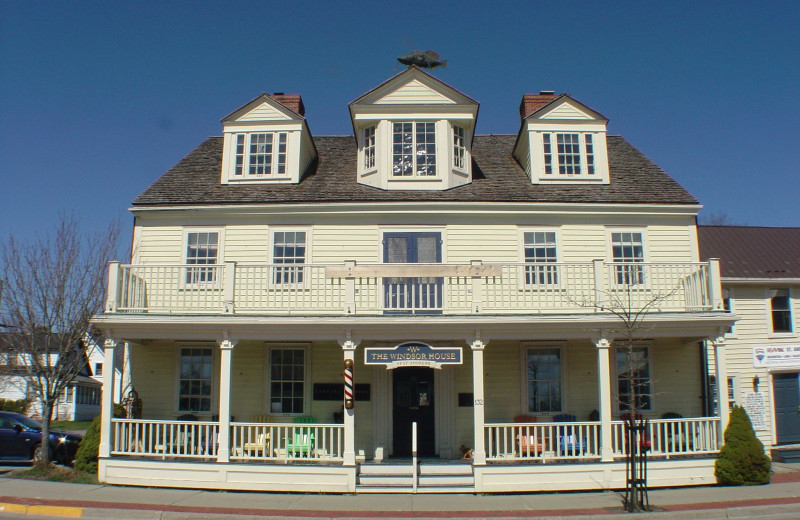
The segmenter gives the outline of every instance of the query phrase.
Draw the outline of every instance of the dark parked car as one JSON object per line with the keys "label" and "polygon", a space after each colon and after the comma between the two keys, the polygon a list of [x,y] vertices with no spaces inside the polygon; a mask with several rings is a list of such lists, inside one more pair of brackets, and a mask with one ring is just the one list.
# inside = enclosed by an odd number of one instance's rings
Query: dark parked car
{"label": "dark parked car", "polygon": [[[42,459],[43,452],[41,446],[42,437],[41,430],[42,426],[40,422],[21,414],[12,412],[0,412],[0,460],[9,461],[37,461]],[[51,460],[67,464],[71,464],[82,438],[81,436],[57,430],[50,430],[50,444]]]}

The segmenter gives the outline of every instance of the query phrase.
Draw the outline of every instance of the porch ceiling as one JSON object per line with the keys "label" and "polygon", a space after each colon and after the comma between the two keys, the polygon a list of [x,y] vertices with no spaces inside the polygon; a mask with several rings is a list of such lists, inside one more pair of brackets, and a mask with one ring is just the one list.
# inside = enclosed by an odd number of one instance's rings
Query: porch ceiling
{"label": "porch ceiling", "polygon": [[[567,315],[491,316],[482,315],[466,316],[382,316],[360,317],[323,317],[205,316],[109,315],[95,316],[93,322],[108,337],[135,342],[147,339],[208,340],[219,341],[224,335],[234,340],[302,341],[327,340],[345,340],[348,336],[355,341],[365,340],[400,341],[411,337],[430,340],[462,338],[470,344],[478,334],[483,341],[525,339],[591,339],[603,336],[612,339],[621,335],[617,331],[623,328],[620,319],[610,314]],[[678,338],[686,342],[718,337],[735,321],[735,316],[721,312],[698,313],[659,313],[647,317],[637,335],[643,338]]]}

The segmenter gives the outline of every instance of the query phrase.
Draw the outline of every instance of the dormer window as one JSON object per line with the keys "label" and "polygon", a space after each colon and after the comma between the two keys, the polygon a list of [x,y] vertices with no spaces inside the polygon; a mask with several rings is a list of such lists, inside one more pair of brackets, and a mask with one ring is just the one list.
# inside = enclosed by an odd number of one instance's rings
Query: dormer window
{"label": "dormer window", "polygon": [[393,128],[392,175],[396,177],[419,176],[436,176],[436,139],[435,122],[395,122]]}
{"label": "dormer window", "polygon": [[364,131],[364,168],[368,170],[375,168],[376,154],[376,139],[375,135],[376,129],[375,125],[367,127]]}
{"label": "dormer window", "polygon": [[234,175],[239,176],[243,175],[257,177],[275,174],[285,174],[286,168],[287,133],[283,132],[267,133],[236,134],[236,150]]}
{"label": "dormer window", "polygon": [[453,128],[453,153],[454,167],[458,169],[464,170],[466,166],[466,156],[465,135],[465,131],[463,127],[454,125]]}
{"label": "dormer window", "polygon": [[[553,174],[556,170],[558,174],[569,175],[581,175],[586,174],[591,175],[595,173],[594,149],[592,134],[566,133],[542,134],[545,174]],[[556,141],[556,154],[553,155],[552,140]]]}

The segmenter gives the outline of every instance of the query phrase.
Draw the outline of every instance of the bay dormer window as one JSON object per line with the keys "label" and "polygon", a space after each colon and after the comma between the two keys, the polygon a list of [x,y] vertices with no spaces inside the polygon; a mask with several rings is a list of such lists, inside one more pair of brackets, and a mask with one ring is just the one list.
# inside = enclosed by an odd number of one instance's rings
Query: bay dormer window
{"label": "bay dormer window", "polygon": [[392,151],[392,177],[407,177],[420,176],[424,177],[436,175],[436,125],[432,122],[394,122],[393,126]]}
{"label": "bay dormer window", "polygon": [[282,175],[286,174],[287,150],[287,132],[264,132],[262,133],[236,134],[235,139],[236,144],[234,176],[241,178],[258,178],[271,175]]}
{"label": "bay dormer window", "polygon": [[[594,141],[592,134],[570,133],[542,133],[544,160],[544,174],[549,175],[556,173],[560,175],[595,175]],[[555,152],[554,154],[553,142],[555,142]]]}

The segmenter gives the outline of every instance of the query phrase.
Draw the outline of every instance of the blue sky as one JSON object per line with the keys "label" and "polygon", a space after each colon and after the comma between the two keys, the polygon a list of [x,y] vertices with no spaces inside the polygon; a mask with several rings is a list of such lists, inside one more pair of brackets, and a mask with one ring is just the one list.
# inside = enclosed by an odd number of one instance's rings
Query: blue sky
{"label": "blue sky", "polygon": [[403,69],[395,58],[414,49],[434,49],[449,61],[447,69],[436,69],[433,74],[481,103],[477,133],[516,133],[519,127],[518,106],[523,93],[547,90],[566,92],[610,119],[609,133],[623,135],[700,199],[706,212],[726,213],[735,223],[800,227],[800,1],[648,2],[278,2],[166,1],[162,2],[0,1],[0,172],[5,186],[0,191],[0,236],[33,234],[52,227],[60,211],[75,211],[87,228],[102,228],[110,219],[121,215],[127,235],[132,219],[126,209],[139,193],[208,136],[221,134],[220,119],[263,92],[301,93],[313,135],[343,135],[352,133],[346,104]]}

